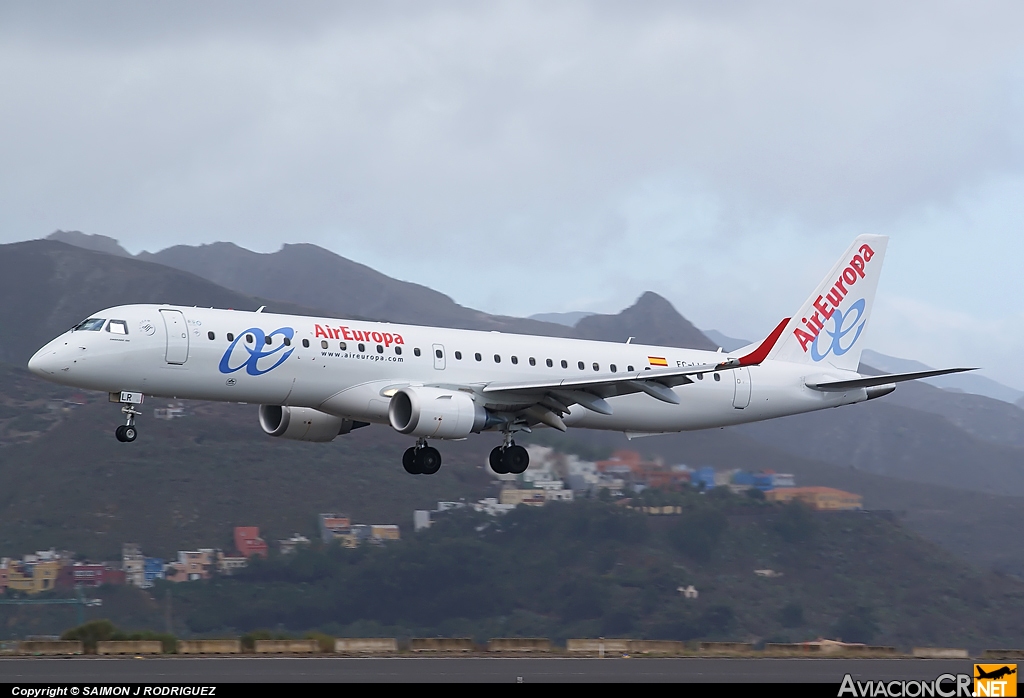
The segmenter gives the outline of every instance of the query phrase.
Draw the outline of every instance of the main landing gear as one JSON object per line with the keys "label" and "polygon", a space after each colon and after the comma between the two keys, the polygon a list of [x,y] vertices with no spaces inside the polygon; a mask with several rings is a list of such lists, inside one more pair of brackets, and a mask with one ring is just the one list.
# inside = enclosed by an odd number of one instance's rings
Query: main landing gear
{"label": "main landing gear", "polygon": [[407,449],[403,455],[403,468],[410,474],[422,474],[431,475],[436,473],[440,468],[442,460],[438,450],[426,445],[426,440],[421,438],[414,447]]}
{"label": "main landing gear", "polygon": [[137,430],[135,426],[135,417],[143,414],[137,410],[130,404],[122,407],[122,411],[126,416],[127,423],[118,427],[115,431],[115,435],[118,441],[123,442],[132,442],[136,440],[137,436]]}
{"label": "main landing gear", "polygon": [[522,474],[528,468],[530,459],[527,451],[524,447],[516,445],[510,433],[506,433],[503,445],[495,448],[490,452],[489,463],[492,470],[498,474]]}

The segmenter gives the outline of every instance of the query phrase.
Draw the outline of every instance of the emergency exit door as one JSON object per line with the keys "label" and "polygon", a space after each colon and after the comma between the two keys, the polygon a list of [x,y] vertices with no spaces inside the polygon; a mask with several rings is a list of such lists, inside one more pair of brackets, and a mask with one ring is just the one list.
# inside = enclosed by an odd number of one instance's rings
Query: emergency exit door
{"label": "emergency exit door", "polygon": [[442,370],[445,369],[445,354],[443,345],[439,344],[433,344],[434,368],[438,370]]}
{"label": "emergency exit door", "polygon": [[732,371],[734,378],[734,391],[733,406],[737,409],[743,409],[749,405],[751,396],[751,385],[749,369],[745,366]]}
{"label": "emergency exit door", "polygon": [[189,335],[187,325],[182,312],[177,310],[160,310],[166,332],[166,346],[165,359],[167,364],[182,365],[187,361],[189,350]]}

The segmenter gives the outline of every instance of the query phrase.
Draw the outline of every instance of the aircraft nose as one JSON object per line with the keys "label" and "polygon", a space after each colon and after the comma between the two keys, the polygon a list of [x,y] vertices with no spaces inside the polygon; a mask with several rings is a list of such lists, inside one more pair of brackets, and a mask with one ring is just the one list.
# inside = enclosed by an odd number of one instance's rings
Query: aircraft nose
{"label": "aircraft nose", "polygon": [[51,347],[47,346],[36,352],[30,359],[28,363],[28,369],[35,374],[44,377],[52,376],[56,373],[58,360],[56,355],[56,351]]}

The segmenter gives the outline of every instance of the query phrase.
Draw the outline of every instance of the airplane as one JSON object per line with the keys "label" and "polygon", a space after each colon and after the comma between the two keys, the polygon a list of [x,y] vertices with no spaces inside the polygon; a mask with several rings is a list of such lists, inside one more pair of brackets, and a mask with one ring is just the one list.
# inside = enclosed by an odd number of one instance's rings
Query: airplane
{"label": "airplane", "polygon": [[120,403],[126,420],[114,433],[121,443],[137,439],[137,406],[147,396],[258,404],[259,426],[271,437],[323,443],[362,427],[381,423],[417,440],[403,455],[403,468],[411,474],[436,474],[442,455],[427,440],[464,439],[478,432],[501,433],[502,442],[490,452],[489,465],[497,473],[523,473],[530,463],[526,449],[514,443],[514,434],[538,428],[615,430],[632,437],[727,426],[858,403],[891,393],[899,382],[975,369],[955,368],[871,376],[858,374],[863,332],[867,326],[888,241],[887,236],[861,235],[853,242],[794,316],[782,320],[763,341],[729,352],[594,341],[268,313],[149,304],[115,306],[96,313],[42,347],[27,363],[32,373],[59,384],[109,393],[111,402]]}
{"label": "airplane", "polygon": [[979,665],[975,665],[977,676],[974,678],[981,679],[993,679],[997,680],[1016,673],[1016,668],[1011,669],[1010,666],[1003,666],[990,672],[983,670]]}

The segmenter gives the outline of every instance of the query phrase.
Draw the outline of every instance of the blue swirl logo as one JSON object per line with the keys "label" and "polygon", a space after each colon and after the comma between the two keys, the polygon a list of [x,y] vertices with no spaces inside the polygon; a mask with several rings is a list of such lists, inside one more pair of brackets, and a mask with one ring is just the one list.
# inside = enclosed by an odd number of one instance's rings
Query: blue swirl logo
{"label": "blue swirl logo", "polygon": [[[227,374],[233,373],[245,368],[248,375],[257,376],[267,373],[283,363],[293,352],[295,348],[290,348],[285,352],[286,344],[282,341],[286,338],[290,341],[294,336],[294,328],[282,327],[266,335],[260,328],[250,328],[238,334],[225,352],[219,364],[220,373]],[[240,345],[247,353],[244,361],[235,366],[231,366],[237,352],[235,350]],[[267,365],[267,360],[280,353],[275,363],[265,368],[260,368]],[[274,346],[273,338],[280,334],[283,339]],[[251,344],[245,340],[247,336],[251,336],[253,340]]]}
{"label": "blue swirl logo", "polygon": [[[831,317],[833,324],[833,329],[825,328],[815,339],[811,345],[811,357],[816,362],[821,361],[827,357],[830,352],[836,356],[841,356],[849,351],[858,340],[865,326],[865,321],[862,321],[865,311],[865,299],[862,298],[852,304],[845,314],[837,308]],[[818,343],[825,334],[832,340],[824,352],[819,352]],[[852,339],[844,346],[843,339],[856,329],[856,331]]]}

